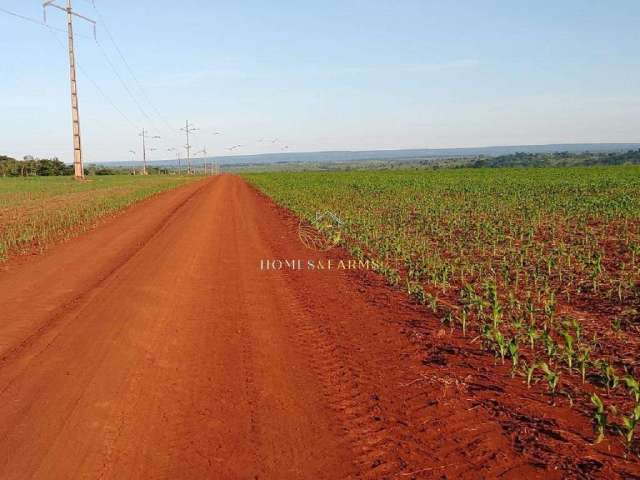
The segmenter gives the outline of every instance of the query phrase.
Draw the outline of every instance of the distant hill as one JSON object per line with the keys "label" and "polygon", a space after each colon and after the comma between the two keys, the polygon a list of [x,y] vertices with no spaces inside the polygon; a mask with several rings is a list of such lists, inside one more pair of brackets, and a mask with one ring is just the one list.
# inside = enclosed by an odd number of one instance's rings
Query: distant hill
{"label": "distant hill", "polygon": [[[401,160],[476,157],[480,156],[493,157],[518,153],[539,154],[560,152],[579,153],[587,152],[598,153],[608,153],[623,152],[640,149],[640,143],[598,143],[594,144],[565,144],[531,145],[499,146],[468,148],[413,149],[391,150],[351,151],[336,151],[293,153],[294,152],[250,155],[222,156],[192,159],[192,165],[200,165],[205,161],[215,159],[222,165],[253,165],[302,162],[321,163],[333,163],[370,160]],[[114,161],[110,162],[98,162],[93,164],[113,167],[128,168],[138,166],[141,162],[123,161]],[[175,166],[177,160],[161,160],[148,163],[156,167]]]}

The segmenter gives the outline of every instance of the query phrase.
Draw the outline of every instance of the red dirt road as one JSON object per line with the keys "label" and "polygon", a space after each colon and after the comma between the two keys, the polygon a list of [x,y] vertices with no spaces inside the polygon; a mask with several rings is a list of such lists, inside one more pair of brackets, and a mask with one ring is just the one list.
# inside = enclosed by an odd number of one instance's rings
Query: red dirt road
{"label": "red dirt road", "polygon": [[0,479],[223,479],[468,478],[614,478],[637,470],[603,448],[585,447],[590,427],[567,408],[553,409],[519,386],[468,343],[448,338],[426,313],[383,285],[375,275],[336,271],[260,271],[260,259],[347,259],[342,250],[320,254],[306,249],[297,238],[295,220],[237,177],[223,176],[189,185],[146,201],[83,236],[51,249],[45,255],[6,266],[0,277]]}

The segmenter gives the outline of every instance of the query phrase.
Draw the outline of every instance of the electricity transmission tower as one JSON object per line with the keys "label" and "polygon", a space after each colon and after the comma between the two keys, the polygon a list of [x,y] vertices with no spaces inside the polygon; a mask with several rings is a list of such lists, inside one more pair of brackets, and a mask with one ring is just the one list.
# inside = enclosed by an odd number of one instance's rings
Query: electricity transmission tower
{"label": "electricity transmission tower", "polygon": [[190,134],[200,129],[193,127],[193,125],[190,126],[188,119],[184,128],[180,129],[186,133],[186,143],[185,147],[187,154],[187,166],[188,174],[191,174],[191,160],[190,153],[191,149],[190,140]]}
{"label": "electricity transmission tower", "polygon": [[68,44],[70,71],[71,93],[72,121],[73,142],[74,150],[74,167],[75,179],[80,180],[84,179],[83,157],[82,148],[79,111],[78,102],[78,96],[76,76],[76,66],[74,45],[73,20],[74,16],[80,18],[93,24],[94,32],[95,37],[96,22],[88,18],[74,12],[72,6],[72,0],[67,0],[67,7],[65,8],[55,4],[55,0],[47,0],[43,2],[44,18],[46,24],[46,11],[47,7],[53,7],[67,13],[67,22]]}
{"label": "electricity transmission tower", "polygon": [[143,163],[143,170],[142,174],[147,176],[147,170],[146,139],[149,138],[154,139],[158,139],[162,138],[159,136],[155,136],[149,137],[149,133],[147,130],[143,129],[139,136],[142,137],[142,141]]}

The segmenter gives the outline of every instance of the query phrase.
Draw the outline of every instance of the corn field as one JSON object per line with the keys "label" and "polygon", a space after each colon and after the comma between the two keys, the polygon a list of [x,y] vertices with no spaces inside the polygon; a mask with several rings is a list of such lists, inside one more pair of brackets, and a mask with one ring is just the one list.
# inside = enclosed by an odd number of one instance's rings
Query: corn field
{"label": "corn field", "polygon": [[93,225],[96,220],[123,209],[136,202],[166,190],[172,189],[193,179],[189,178],[162,176],[140,176],[119,175],[90,177],[87,182],[77,182],[69,177],[0,178],[0,261],[7,259],[11,255],[34,250],[41,250],[53,242],[75,235]]}
{"label": "corn field", "polygon": [[443,325],[457,334],[482,343],[485,350],[529,386],[542,385],[551,402],[586,405],[594,425],[594,441],[599,441],[607,435],[616,435],[633,451],[635,427],[640,420],[639,348],[640,318],[640,168],[635,166],[610,167],[505,169],[469,169],[246,174],[247,179],[277,202],[312,223],[316,212],[332,211],[343,221],[341,243],[357,259],[375,259],[389,284],[401,289],[439,318]]}

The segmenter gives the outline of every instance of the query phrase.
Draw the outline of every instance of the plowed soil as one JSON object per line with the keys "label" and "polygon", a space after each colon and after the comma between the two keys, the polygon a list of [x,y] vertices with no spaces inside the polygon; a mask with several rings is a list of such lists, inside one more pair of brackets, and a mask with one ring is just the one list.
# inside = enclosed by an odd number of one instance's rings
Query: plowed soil
{"label": "plowed soil", "polygon": [[321,253],[305,248],[297,234],[298,221],[238,178],[225,175],[179,188],[144,202],[82,236],[52,248],[44,255],[7,263],[0,272],[0,479],[317,479],[639,478],[638,462],[625,459],[615,437],[593,447],[588,413],[571,409],[565,400],[548,398],[542,387],[529,390],[471,341],[453,336],[423,309],[388,287],[374,273],[337,270],[260,270],[261,260],[337,260],[350,258],[340,248]]}

